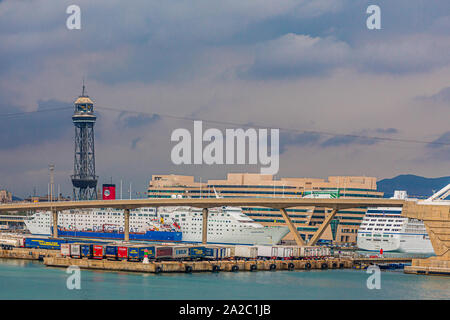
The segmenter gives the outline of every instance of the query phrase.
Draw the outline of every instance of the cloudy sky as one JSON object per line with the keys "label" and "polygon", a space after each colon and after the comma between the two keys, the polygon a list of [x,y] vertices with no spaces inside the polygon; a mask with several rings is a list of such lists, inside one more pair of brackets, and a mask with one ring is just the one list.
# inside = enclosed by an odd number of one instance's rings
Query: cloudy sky
{"label": "cloudy sky", "polygon": [[[280,176],[323,177],[330,175],[368,175],[381,179],[404,173],[410,173],[432,177],[449,175],[450,147],[429,142],[450,143],[449,111],[450,105],[450,2],[446,0],[355,1],[351,0],[221,0],[188,0],[166,1],[136,0],[125,2],[116,0],[78,1],[49,0],[33,1],[1,0],[0,9],[0,187],[6,187],[19,196],[28,196],[35,187],[39,194],[47,193],[48,163],[56,165],[56,182],[65,194],[71,194],[70,175],[73,171],[74,129],[71,120],[73,102],[81,92],[82,77],[86,78],[87,92],[94,100],[98,117],[96,125],[96,160],[99,182],[133,183],[133,190],[143,192],[152,174],[189,174],[204,178],[223,178],[227,172],[259,172],[260,166],[239,166],[173,165],[170,158],[172,131],[179,128],[193,129],[193,122],[175,117],[290,129],[280,131]],[[66,8],[73,3],[81,7],[81,30],[68,30]],[[371,3],[381,7],[381,30],[368,30],[366,9]],[[207,121],[203,126],[226,130],[230,125]],[[389,138],[394,141],[372,139],[367,137]],[[396,140],[418,141],[409,143]]]}

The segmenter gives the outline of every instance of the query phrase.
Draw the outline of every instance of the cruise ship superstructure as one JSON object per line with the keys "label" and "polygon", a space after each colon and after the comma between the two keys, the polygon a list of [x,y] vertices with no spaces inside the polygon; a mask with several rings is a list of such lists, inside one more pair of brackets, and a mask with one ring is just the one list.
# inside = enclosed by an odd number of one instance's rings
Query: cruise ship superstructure
{"label": "cruise ship superstructure", "polygon": [[[230,207],[215,208],[209,209],[208,218],[208,243],[226,243],[249,244],[262,244],[273,245],[279,243],[289,232],[289,228],[282,226],[265,227],[245,215],[240,207]],[[190,207],[166,207],[159,209],[159,216],[173,224],[179,225],[183,235],[183,241],[194,242],[201,242],[202,238],[202,231],[203,219],[201,209]]]}
{"label": "cruise ship superstructure", "polygon": [[[364,250],[380,252],[381,248],[385,252],[398,252],[409,253],[430,254],[435,253],[423,222],[419,220],[401,216],[402,208],[388,207],[377,207],[375,208],[368,208],[365,216],[358,231],[357,240],[357,245],[359,249]],[[407,195],[406,191],[395,191],[393,199],[407,199]]]}

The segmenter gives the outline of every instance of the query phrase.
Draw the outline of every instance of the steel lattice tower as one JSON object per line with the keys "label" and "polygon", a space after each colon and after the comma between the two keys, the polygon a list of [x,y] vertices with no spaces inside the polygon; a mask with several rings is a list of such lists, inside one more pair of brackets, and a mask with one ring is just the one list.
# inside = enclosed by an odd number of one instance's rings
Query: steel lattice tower
{"label": "steel lattice tower", "polygon": [[82,95],[78,97],[74,105],[74,113],[72,118],[75,128],[75,143],[74,166],[74,173],[71,177],[73,186],[73,194],[74,200],[92,200],[97,199],[97,177],[95,174],[94,127],[96,120],[93,108],[93,103],[89,96],[85,95],[85,87],[83,82]]}

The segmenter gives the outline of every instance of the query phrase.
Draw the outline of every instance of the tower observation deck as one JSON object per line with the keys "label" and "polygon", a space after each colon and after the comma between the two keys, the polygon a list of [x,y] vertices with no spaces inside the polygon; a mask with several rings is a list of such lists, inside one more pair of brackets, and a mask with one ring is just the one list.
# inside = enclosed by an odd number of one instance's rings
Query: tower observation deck
{"label": "tower observation deck", "polygon": [[74,166],[74,173],[71,177],[73,188],[73,200],[92,200],[97,199],[97,177],[95,174],[95,160],[94,137],[94,125],[96,121],[96,115],[94,114],[93,103],[89,96],[85,95],[85,87],[83,83],[82,95],[78,97],[74,104],[74,113],[72,118],[75,128],[75,143]]}

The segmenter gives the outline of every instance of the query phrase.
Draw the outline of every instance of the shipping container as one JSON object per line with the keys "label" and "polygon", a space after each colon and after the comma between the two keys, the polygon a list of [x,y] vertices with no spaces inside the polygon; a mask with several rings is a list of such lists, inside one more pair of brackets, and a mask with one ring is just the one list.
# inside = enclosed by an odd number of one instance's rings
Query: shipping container
{"label": "shipping container", "polygon": [[0,244],[6,247],[19,247],[20,245],[21,239],[19,238],[10,238],[6,239],[0,239]]}
{"label": "shipping container", "polygon": [[171,259],[172,257],[173,248],[169,246],[159,246],[155,247],[155,258],[158,259]]}
{"label": "shipping container", "polygon": [[297,258],[301,256],[301,247],[299,246],[292,246],[292,254],[293,258]]}
{"label": "shipping container", "polygon": [[324,247],[310,246],[306,246],[301,248],[301,254],[300,256],[304,258],[313,258],[323,256],[327,256],[329,252],[329,248]]}
{"label": "shipping container", "polygon": [[173,259],[181,259],[190,257],[189,250],[190,248],[187,246],[175,246],[171,248],[173,249],[172,256]]}
{"label": "shipping container", "polygon": [[131,261],[140,261],[139,248],[139,246],[129,246],[128,249],[128,260]]}
{"label": "shipping container", "polygon": [[127,247],[128,253],[128,260],[131,261],[142,261],[144,258],[146,253],[149,259],[151,259],[155,258],[155,248],[154,246],[142,245],[133,245]]}
{"label": "shipping container", "polygon": [[223,246],[215,245],[206,245],[204,251],[204,258],[207,259],[223,259],[227,257],[227,248]]}
{"label": "shipping container", "polygon": [[278,253],[278,249],[277,246],[261,245],[257,246],[256,245],[257,251],[257,253],[258,257],[267,258],[272,258],[277,257]]}
{"label": "shipping container", "polygon": [[73,258],[81,258],[81,251],[80,244],[78,243],[71,243],[70,246],[70,256]]}
{"label": "shipping container", "polygon": [[300,251],[301,253],[300,252],[300,257],[305,258],[311,258],[313,256],[313,252],[311,247],[305,246],[306,247],[302,247]]}
{"label": "shipping container", "polygon": [[117,258],[120,260],[127,260],[128,258],[128,247],[124,246],[118,246],[117,249]]}
{"label": "shipping container", "polygon": [[320,255],[320,248],[318,247],[313,247],[313,256],[315,257],[319,257]]}
{"label": "shipping container", "polygon": [[293,257],[293,248],[289,246],[278,246],[277,258],[287,259]]}
{"label": "shipping container", "polygon": [[258,254],[258,248],[255,246],[249,246],[239,245],[235,247],[235,255],[236,257],[249,258],[257,258]]}
{"label": "shipping container", "polygon": [[108,260],[116,260],[117,258],[117,248],[119,248],[115,245],[106,245],[105,251],[105,255]]}
{"label": "shipping container", "polygon": [[81,255],[82,258],[92,258],[93,250],[93,246],[92,244],[88,244],[84,243],[80,245]]}
{"label": "shipping container", "polygon": [[192,258],[203,258],[205,255],[205,246],[193,246],[189,248],[189,256]]}
{"label": "shipping container", "polygon": [[204,250],[203,258],[208,259],[217,259],[219,258],[221,253],[220,250],[221,248],[215,245],[206,245],[205,244],[203,252]]}
{"label": "shipping container", "polygon": [[105,245],[101,245],[95,244],[97,245],[93,245],[93,258],[96,259],[103,259],[105,255]]}
{"label": "shipping container", "polygon": [[64,243],[60,245],[62,246],[61,247],[60,252],[63,257],[67,257],[70,256],[70,244],[68,243]]}
{"label": "shipping container", "polygon": [[225,256],[226,258],[230,258],[235,257],[235,246],[233,245],[224,245],[226,246],[222,246],[225,250]]}
{"label": "shipping container", "polygon": [[19,241],[18,245],[20,246],[18,247],[24,247],[25,245],[25,238],[20,238]]}
{"label": "shipping container", "polygon": [[29,237],[31,238],[25,238],[24,241],[24,247],[28,248],[49,249],[55,250],[59,250],[61,249],[61,245],[62,243],[66,243],[68,242],[64,239],[41,238],[35,238]]}
{"label": "shipping container", "polygon": [[142,258],[140,259],[142,259],[147,255],[148,258],[150,259],[154,259],[155,257],[155,246],[141,246],[139,250],[140,253],[139,253]]}
{"label": "shipping container", "polygon": [[319,254],[323,257],[329,256],[331,255],[331,251],[329,247],[322,247],[320,248],[321,250],[321,254]]}

